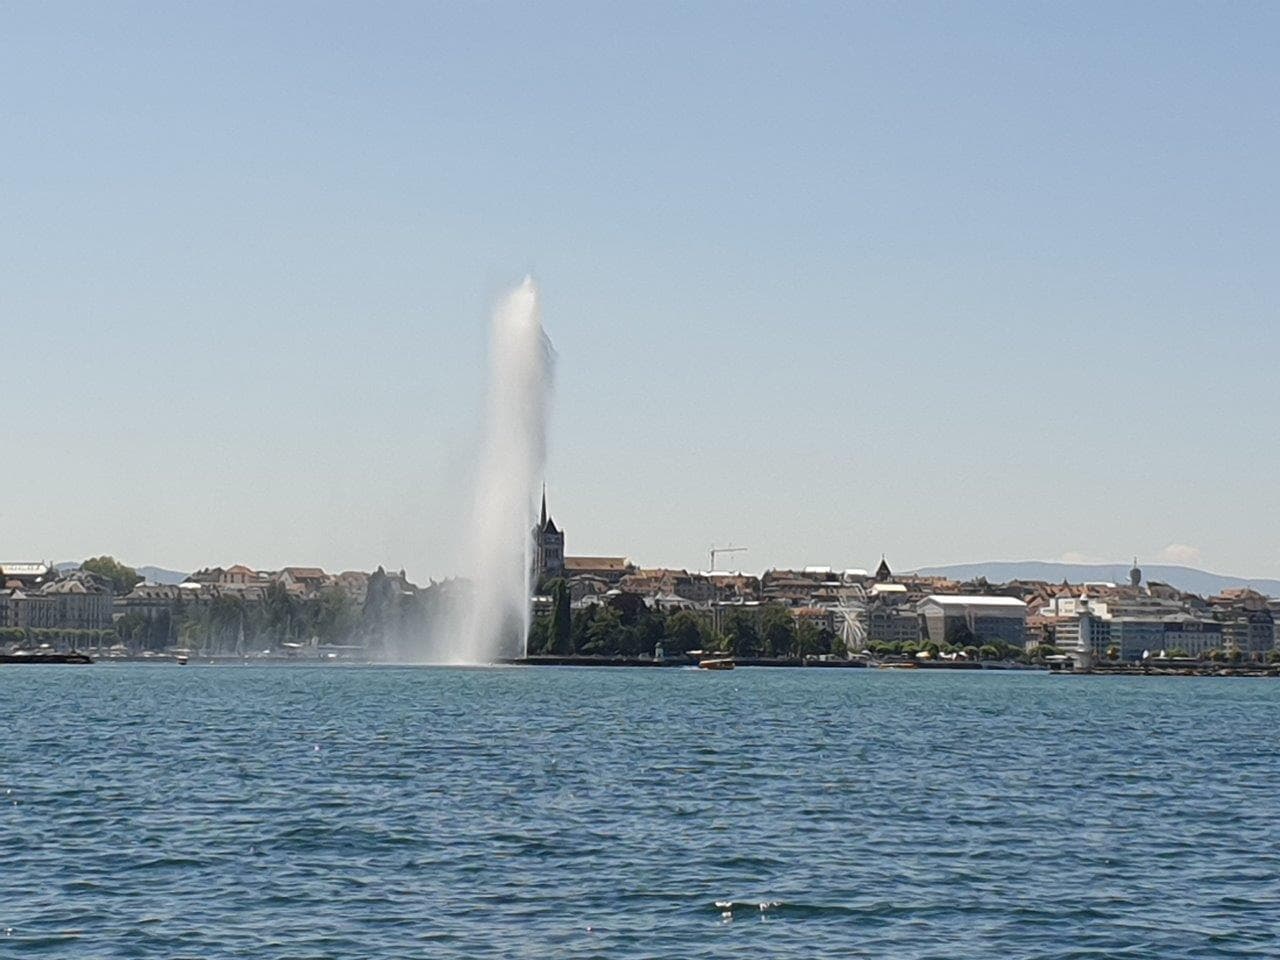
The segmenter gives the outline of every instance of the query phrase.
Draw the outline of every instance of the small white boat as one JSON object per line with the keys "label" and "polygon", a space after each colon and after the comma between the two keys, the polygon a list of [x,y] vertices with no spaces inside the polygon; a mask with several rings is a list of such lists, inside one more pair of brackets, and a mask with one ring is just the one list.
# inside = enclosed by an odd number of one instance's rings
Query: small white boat
{"label": "small white boat", "polygon": [[698,661],[698,668],[707,670],[730,670],[734,669],[735,665],[733,660],[728,658],[712,658]]}

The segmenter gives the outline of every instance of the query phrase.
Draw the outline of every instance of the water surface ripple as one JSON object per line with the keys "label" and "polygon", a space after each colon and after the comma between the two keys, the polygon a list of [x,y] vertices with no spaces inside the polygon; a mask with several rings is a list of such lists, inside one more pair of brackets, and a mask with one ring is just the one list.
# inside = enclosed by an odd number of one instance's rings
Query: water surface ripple
{"label": "water surface ripple", "polygon": [[702,671],[97,665],[91,667],[0,667],[0,957],[587,958],[881,957],[908,960],[1015,958],[1274,958],[1280,955],[1280,685],[1272,681],[774,670]]}

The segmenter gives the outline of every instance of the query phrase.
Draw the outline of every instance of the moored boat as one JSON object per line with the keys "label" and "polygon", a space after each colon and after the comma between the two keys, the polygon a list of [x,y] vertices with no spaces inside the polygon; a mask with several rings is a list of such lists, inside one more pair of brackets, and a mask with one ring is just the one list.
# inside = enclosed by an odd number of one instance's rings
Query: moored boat
{"label": "moored boat", "polygon": [[21,663],[32,664],[90,664],[94,662],[92,657],[80,652],[59,653],[41,652],[27,653],[23,651],[9,654],[0,654],[0,663],[13,664]]}

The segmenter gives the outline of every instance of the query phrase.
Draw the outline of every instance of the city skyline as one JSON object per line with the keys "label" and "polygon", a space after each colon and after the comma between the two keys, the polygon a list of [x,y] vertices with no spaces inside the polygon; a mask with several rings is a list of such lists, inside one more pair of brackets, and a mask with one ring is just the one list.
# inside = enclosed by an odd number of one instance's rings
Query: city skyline
{"label": "city skyline", "polygon": [[420,579],[454,574],[484,389],[484,330],[490,305],[528,269],[539,277],[558,361],[548,465],[554,508],[571,525],[578,553],[626,553],[656,564],[696,567],[711,544],[747,545],[752,565],[871,564],[884,551],[904,568],[996,558],[1144,557],[1259,578],[1280,576],[1272,484],[1280,457],[1264,432],[1276,407],[1277,224],[1276,11],[1268,7],[1117,9],[1098,4],[1027,15],[1017,4],[907,11],[812,4],[809,14],[712,6],[373,7],[113,9],[75,3],[8,10],[0,51],[11,98],[0,248],[11,268],[3,302],[7,451],[15,453],[0,517],[4,553],[64,559],[104,553],[180,569],[218,558],[363,569],[404,567]]}

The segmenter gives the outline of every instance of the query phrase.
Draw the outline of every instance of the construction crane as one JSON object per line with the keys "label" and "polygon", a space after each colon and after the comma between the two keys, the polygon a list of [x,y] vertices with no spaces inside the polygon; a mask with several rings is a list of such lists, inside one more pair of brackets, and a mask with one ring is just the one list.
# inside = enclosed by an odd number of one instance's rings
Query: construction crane
{"label": "construction crane", "polygon": [[713,546],[709,551],[709,562],[710,560],[709,572],[716,570],[716,558],[718,554],[729,553],[744,552],[749,548],[732,546],[724,547],[717,547]]}

